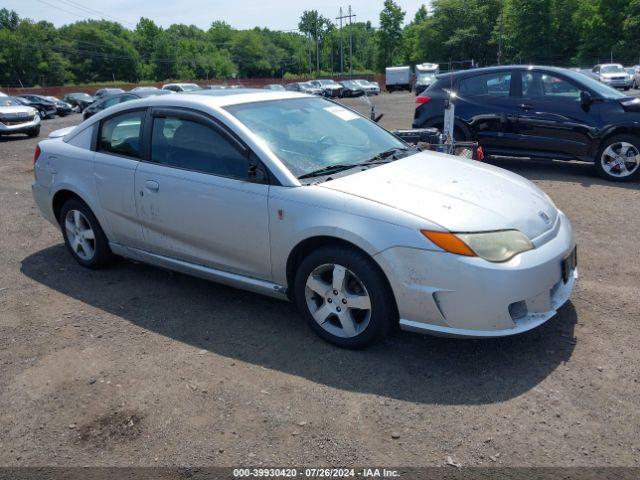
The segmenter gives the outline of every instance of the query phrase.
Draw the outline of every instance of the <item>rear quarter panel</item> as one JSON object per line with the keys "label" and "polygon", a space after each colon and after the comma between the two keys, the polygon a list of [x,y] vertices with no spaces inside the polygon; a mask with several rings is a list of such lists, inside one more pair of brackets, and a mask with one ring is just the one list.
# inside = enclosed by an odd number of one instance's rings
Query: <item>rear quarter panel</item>
{"label": "rear quarter panel", "polygon": [[35,175],[37,184],[48,191],[50,196],[49,203],[52,204],[55,194],[62,190],[71,191],[81,198],[91,209],[103,226],[104,224],[99,206],[96,200],[93,172],[93,158],[94,152],[65,143],[60,137],[43,141],[39,144],[41,149],[41,154],[35,166]]}

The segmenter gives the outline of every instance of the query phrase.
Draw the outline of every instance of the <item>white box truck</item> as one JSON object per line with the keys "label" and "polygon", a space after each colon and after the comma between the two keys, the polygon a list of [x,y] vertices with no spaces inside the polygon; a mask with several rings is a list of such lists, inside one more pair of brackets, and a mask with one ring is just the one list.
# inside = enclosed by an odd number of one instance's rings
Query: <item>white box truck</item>
{"label": "white box truck", "polygon": [[416,95],[418,95],[427,88],[435,81],[436,77],[440,72],[439,68],[439,64],[431,63],[423,63],[415,65],[416,74],[416,78],[415,87]]}
{"label": "white box truck", "polygon": [[412,72],[410,66],[398,66],[396,67],[387,67],[385,70],[385,78],[386,90],[390,93],[396,90],[405,90],[412,91]]}

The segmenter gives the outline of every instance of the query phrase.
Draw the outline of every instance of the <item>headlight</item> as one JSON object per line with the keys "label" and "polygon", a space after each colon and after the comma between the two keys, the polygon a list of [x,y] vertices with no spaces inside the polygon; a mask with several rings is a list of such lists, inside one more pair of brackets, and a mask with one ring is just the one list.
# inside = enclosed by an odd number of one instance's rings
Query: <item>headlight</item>
{"label": "headlight", "polygon": [[534,249],[533,244],[524,234],[517,230],[508,230],[488,232],[468,233],[456,233],[421,230],[422,234],[445,251],[463,256],[478,256],[488,261],[495,262],[506,262],[518,254]]}

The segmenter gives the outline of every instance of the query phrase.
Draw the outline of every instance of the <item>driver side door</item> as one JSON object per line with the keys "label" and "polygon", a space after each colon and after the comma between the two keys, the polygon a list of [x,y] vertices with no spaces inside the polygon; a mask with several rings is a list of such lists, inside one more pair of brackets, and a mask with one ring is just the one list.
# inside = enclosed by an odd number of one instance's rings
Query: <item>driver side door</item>
{"label": "driver side door", "polygon": [[597,131],[592,125],[596,124],[595,120],[599,113],[599,104],[586,109],[581,102],[582,87],[556,73],[542,70],[526,70],[521,73],[522,84],[517,125],[523,149],[537,151],[537,155],[562,158],[583,157],[589,155],[589,147]]}
{"label": "driver side door", "polygon": [[145,137],[148,146],[144,160],[139,163],[135,176],[136,207],[146,248],[152,253],[200,265],[261,279],[271,278],[268,204],[269,184],[249,181],[249,167],[253,161],[251,152],[240,140],[220,123],[198,112],[178,108],[172,109],[152,109],[146,120]]}

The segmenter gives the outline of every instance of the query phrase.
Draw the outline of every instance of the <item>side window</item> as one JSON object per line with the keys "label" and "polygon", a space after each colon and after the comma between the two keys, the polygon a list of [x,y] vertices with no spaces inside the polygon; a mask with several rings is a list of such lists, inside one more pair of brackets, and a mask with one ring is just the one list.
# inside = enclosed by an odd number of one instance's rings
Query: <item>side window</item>
{"label": "side window", "polygon": [[140,158],[140,136],[142,120],[144,115],[144,111],[137,111],[120,114],[103,121],[101,125],[100,135],[98,145],[98,150],[102,152],[131,157],[136,158]]}
{"label": "side window", "polygon": [[225,136],[219,133],[216,129],[197,122],[177,117],[168,116],[154,119],[151,143],[151,160],[156,163],[179,168],[233,178],[246,179],[248,170],[248,160],[246,156],[231,144]]}
{"label": "side window", "polygon": [[526,72],[522,74],[522,94],[524,98],[544,98],[552,100],[564,100],[575,101],[580,99],[581,90],[569,82],[563,79],[545,72]]}
{"label": "side window", "polygon": [[484,95],[505,97],[509,96],[511,81],[511,72],[497,72],[495,73],[485,74],[461,80],[459,84],[459,94],[464,95]]}

